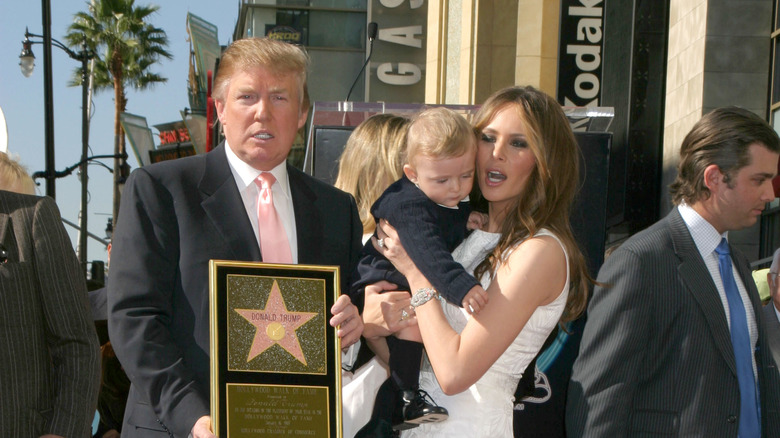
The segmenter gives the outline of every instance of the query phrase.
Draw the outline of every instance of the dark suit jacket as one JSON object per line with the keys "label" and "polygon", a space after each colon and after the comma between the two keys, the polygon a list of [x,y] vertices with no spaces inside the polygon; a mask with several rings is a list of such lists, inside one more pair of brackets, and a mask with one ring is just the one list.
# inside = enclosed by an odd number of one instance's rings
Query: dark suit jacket
{"label": "dark suit jacket", "polygon": [[[730,334],[724,310],[715,285],[676,207],[667,217],[627,241],[607,259],[598,276],[598,281],[605,286],[596,286],[588,311],[588,318],[569,388],[567,410],[567,432],[569,437],[683,436],[690,437],[737,437],[740,398]],[[759,335],[756,356],[761,397],[762,431],[765,437],[780,437],[780,380],[769,351],[759,297],[746,260],[739,251],[732,251],[732,257],[751,298],[751,303],[758,323]]]}
{"label": "dark suit jacket", "polygon": [[[113,241],[111,274],[109,278],[109,332],[115,351],[132,382],[122,433],[123,437],[143,437],[169,433],[177,437],[186,437],[197,419],[209,413],[209,333],[208,260],[213,259],[248,261],[262,261],[260,250],[230,168],[223,145],[208,154],[164,162],[135,170],[126,183]],[[343,292],[360,253],[362,229],[354,200],[351,196],[288,166],[296,223],[299,263],[340,266]]]}
{"label": "dark suit jacket", "polygon": [[10,437],[37,437],[45,433],[81,438],[88,436],[95,412],[100,372],[97,339],[90,315],[85,279],[63,226],[56,205],[52,199],[0,191],[0,241],[7,252],[8,261],[0,266],[0,385],[0,433]]}
{"label": "dark suit jacket", "polygon": [[773,301],[771,301],[765,305],[763,309],[764,315],[764,323],[767,334],[767,344],[772,351],[772,355],[776,365],[780,364],[780,322],[777,317],[774,306]]}

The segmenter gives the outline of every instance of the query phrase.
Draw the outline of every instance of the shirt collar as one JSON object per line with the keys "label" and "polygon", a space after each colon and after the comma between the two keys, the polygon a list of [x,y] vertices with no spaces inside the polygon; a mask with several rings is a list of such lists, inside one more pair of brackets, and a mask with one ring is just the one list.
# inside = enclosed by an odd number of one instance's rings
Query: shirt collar
{"label": "shirt collar", "polygon": [[723,238],[728,238],[728,231],[721,234],[705,219],[691,207],[682,202],[677,208],[681,216],[688,228],[696,246],[701,254],[709,254],[713,253]]}
{"label": "shirt collar", "polygon": [[[225,140],[225,149],[228,162],[236,181],[241,183],[242,190],[252,185],[254,185],[254,181],[263,171],[254,168],[239,158],[232,150]],[[270,173],[275,177],[278,182],[283,194],[290,199],[290,192],[287,167],[286,166],[286,161],[284,161],[272,169]]]}
{"label": "shirt collar", "polygon": [[448,208],[450,209],[457,210],[460,208],[460,204],[464,202],[469,202],[469,196],[468,194],[465,198],[460,201],[459,202],[457,205],[453,206],[452,207],[441,204],[435,204],[437,205],[444,208]]}

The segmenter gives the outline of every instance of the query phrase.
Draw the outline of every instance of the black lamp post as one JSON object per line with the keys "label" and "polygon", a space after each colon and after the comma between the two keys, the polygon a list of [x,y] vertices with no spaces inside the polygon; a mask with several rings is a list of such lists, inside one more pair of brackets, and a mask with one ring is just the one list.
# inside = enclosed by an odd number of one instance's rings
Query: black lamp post
{"label": "black lamp post", "polygon": [[[51,38],[51,45],[59,48],[66,52],[70,58],[81,62],[82,86],[82,154],[80,163],[81,181],[81,208],[79,226],[79,260],[84,273],[86,273],[87,261],[87,239],[88,235],[87,226],[88,173],[87,175],[89,139],[88,93],[88,63],[95,55],[86,47],[86,36],[79,52],[75,52],[55,39]],[[31,48],[33,44],[44,44],[43,36],[30,33],[26,28],[25,38],[22,42],[23,48],[20,57],[20,67],[23,75],[28,78],[33,72],[35,57]],[[56,173],[53,168],[53,151],[48,151],[49,145],[47,140],[46,162],[46,179],[47,195],[53,196],[53,189]],[[51,111],[50,102],[47,101],[46,111]],[[35,37],[41,40],[30,40]],[[52,161],[51,165],[48,160]]]}

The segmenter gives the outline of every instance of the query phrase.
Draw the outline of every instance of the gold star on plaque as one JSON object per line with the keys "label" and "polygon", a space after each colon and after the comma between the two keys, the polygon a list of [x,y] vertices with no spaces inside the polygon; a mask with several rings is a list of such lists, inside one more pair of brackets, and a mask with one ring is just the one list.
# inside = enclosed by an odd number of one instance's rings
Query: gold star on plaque
{"label": "gold star on plaque", "polygon": [[247,363],[275,344],[280,346],[305,366],[307,364],[295,331],[318,314],[314,312],[292,312],[288,311],[279,287],[275,279],[272,288],[266,303],[265,309],[260,310],[252,309],[235,309],[235,311],[257,328],[248,356]]}

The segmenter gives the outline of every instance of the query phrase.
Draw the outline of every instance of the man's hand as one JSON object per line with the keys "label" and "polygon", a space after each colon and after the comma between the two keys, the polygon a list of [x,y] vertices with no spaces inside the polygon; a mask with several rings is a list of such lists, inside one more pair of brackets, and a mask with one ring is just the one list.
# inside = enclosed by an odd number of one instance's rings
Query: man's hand
{"label": "man's hand", "polygon": [[211,428],[211,423],[210,416],[201,416],[196,422],[192,429],[191,434],[191,438],[216,438],[216,436],[212,433]]}
{"label": "man's hand", "polygon": [[355,305],[351,303],[349,296],[345,295],[341,295],[334,304],[331,309],[333,316],[330,320],[330,325],[334,327],[338,327],[338,335],[341,340],[341,345],[342,349],[347,348],[358,341],[363,331],[363,322]]}
{"label": "man's hand", "polygon": [[45,434],[47,435],[43,435],[39,438],[65,438],[59,435],[49,434]]}

